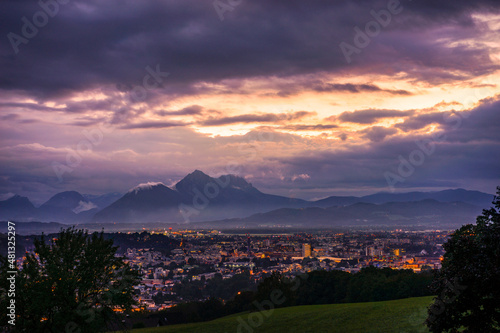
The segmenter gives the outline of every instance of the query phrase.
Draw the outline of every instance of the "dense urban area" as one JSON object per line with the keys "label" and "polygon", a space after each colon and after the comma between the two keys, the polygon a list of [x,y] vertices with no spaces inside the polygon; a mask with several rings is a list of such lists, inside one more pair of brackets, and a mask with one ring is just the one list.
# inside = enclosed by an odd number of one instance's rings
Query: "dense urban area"
{"label": "dense urban area", "polygon": [[[227,300],[244,290],[254,290],[259,283],[274,272],[278,272],[285,276],[291,277],[317,270],[332,271],[336,270],[355,273],[365,267],[390,268],[395,270],[410,269],[417,273],[440,268],[444,252],[442,245],[449,235],[450,231],[405,231],[401,230],[372,232],[364,231],[339,232],[335,231],[320,231],[283,234],[251,234],[223,232],[216,230],[160,230],[135,233],[116,233],[107,235],[120,247],[118,255],[123,255],[131,266],[141,272],[142,279],[139,285],[135,286],[135,296],[138,303],[137,309],[158,310],[166,309],[183,302],[207,300],[211,297]],[[22,257],[17,264],[21,265]]]}

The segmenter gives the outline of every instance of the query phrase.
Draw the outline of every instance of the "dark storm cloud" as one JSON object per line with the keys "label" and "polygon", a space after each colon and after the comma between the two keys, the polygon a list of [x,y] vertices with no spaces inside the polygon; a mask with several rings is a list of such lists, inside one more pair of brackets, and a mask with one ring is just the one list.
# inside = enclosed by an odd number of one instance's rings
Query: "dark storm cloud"
{"label": "dark storm cloud", "polygon": [[[0,10],[5,14],[0,30],[3,40],[0,52],[0,88],[25,90],[40,98],[55,97],[81,90],[108,85],[142,86],[148,66],[172,73],[161,85],[168,90],[170,86],[179,91],[197,82],[216,82],[222,79],[267,76],[285,77],[292,75],[341,70],[348,66],[338,45],[343,41],[352,43],[355,25],[362,27],[373,18],[369,11],[387,8],[387,1],[356,2],[350,1],[323,2],[299,1],[249,1],[241,4],[234,11],[226,13],[224,21],[220,21],[211,1],[96,1],[72,1],[59,7],[59,12],[53,17],[25,44],[18,45],[19,53],[15,54],[7,36],[11,32],[22,36],[23,16],[33,22],[33,15],[41,10],[37,1],[23,0],[1,1]],[[403,10],[366,49],[355,57],[350,69],[387,74],[404,73],[411,77],[432,81],[448,81],[489,72],[496,68],[489,57],[489,49],[481,46],[450,45],[436,40],[442,36],[454,40],[482,35],[481,28],[476,26],[470,16],[475,12],[499,11],[498,1],[427,1],[401,1]],[[443,26],[456,27],[447,31],[449,36],[431,33]],[[394,94],[406,94],[395,89]]]}
{"label": "dark storm cloud", "polygon": [[203,107],[202,107],[198,105],[194,105],[187,107],[177,111],[160,111],[156,112],[157,115],[162,116],[168,116],[189,115],[200,115],[203,111]]}
{"label": "dark storm cloud", "polygon": [[[482,102],[484,103],[471,112],[457,113],[453,113],[445,118],[447,138],[448,142],[474,144],[482,142],[485,144],[498,144],[500,141],[500,102],[497,95],[497,100],[492,99]],[[497,158],[500,154],[500,150],[491,150],[490,154]]]}
{"label": "dark storm cloud", "polygon": [[114,97],[109,97],[103,100],[94,100],[72,101],[64,101],[65,107],[51,107],[36,103],[17,103],[13,102],[7,103],[0,103],[0,108],[7,110],[37,111],[44,112],[57,112],[74,113],[76,114],[102,110],[111,111],[117,108],[120,103],[120,99]]}
{"label": "dark storm cloud", "polygon": [[[402,182],[398,183],[396,187],[452,187],[477,186],[488,192],[493,193],[500,180],[500,108],[500,100],[495,101],[484,101],[482,105],[468,112],[458,113],[449,113],[445,115],[440,136],[426,135],[393,136],[380,141],[376,139],[397,131],[393,128],[373,127],[366,130],[366,138],[375,139],[370,145],[356,145],[334,152],[329,151],[317,152],[280,160],[282,169],[287,170],[290,175],[303,173],[312,175],[309,185],[321,188],[372,186],[387,190],[389,189],[384,173],[391,172],[398,174],[398,168],[401,162],[399,156],[409,161],[411,154],[422,154],[424,159],[421,165],[415,165],[413,173]],[[436,121],[443,118],[443,113],[435,113]],[[435,121],[431,117],[428,121]]]}
{"label": "dark storm cloud", "polygon": [[22,124],[27,124],[32,123],[40,121],[36,119],[22,119],[20,115],[18,114],[10,113],[2,116],[0,116],[0,120],[5,121],[12,122],[16,122]]}
{"label": "dark storm cloud", "polygon": [[430,125],[436,125],[443,130],[449,131],[456,129],[458,131],[451,131],[449,136],[458,141],[468,141],[486,139],[496,140],[498,136],[497,130],[499,130],[498,121],[500,114],[500,102],[490,99],[488,100],[483,100],[481,105],[473,111],[462,111],[458,112],[454,111],[437,112],[417,114],[411,116],[405,119],[404,122],[396,124],[395,127],[409,133],[426,127]]}
{"label": "dark storm cloud", "polygon": [[300,119],[306,117],[316,115],[316,112],[301,111],[297,111],[299,112],[277,114],[273,113],[253,114],[247,114],[235,116],[215,118],[204,120],[201,124],[205,126],[219,126],[238,123],[274,123],[284,121],[291,121]]}
{"label": "dark storm cloud", "polygon": [[404,122],[394,126],[396,127],[404,131],[404,132],[408,132],[424,128],[429,125],[434,124],[442,125],[446,123],[446,119],[452,114],[449,112],[435,112],[431,113],[428,113],[416,115],[417,116],[407,118]]}
{"label": "dark storm cloud", "polygon": [[[332,194],[339,189],[355,189],[364,188],[371,192],[388,189],[384,172],[396,173],[400,163],[399,155],[408,160],[413,151],[422,151],[418,143],[424,142],[436,148],[430,153],[424,153],[425,159],[405,181],[397,184],[398,188],[422,188],[459,187],[474,188],[493,193],[500,180],[500,101],[491,100],[466,113],[450,114],[442,127],[443,140],[437,141],[430,135],[418,135],[403,133],[387,136],[382,140],[359,144],[350,143],[351,138],[355,140],[359,133],[339,134],[340,139],[347,140],[337,146],[335,141],[306,138],[288,133],[272,132],[263,128],[241,135],[211,138],[186,127],[178,126],[156,131],[134,131],[116,130],[113,135],[104,133],[106,139],[98,146],[92,147],[99,156],[85,155],[81,164],[75,167],[73,172],[64,175],[64,182],[59,184],[50,164],[53,160],[65,163],[68,151],[67,146],[75,147],[79,141],[86,138],[83,134],[75,140],[61,141],[57,125],[44,123],[20,132],[17,127],[2,122],[2,146],[0,150],[0,163],[7,177],[0,177],[0,193],[16,193],[30,196],[49,192],[53,194],[65,190],[93,191],[97,193],[106,193],[111,189],[123,191],[143,181],[165,181],[165,175],[178,175],[179,179],[194,168],[201,168],[208,173],[212,169],[226,172],[226,160],[235,160],[241,167],[240,176],[252,176],[252,183],[261,190],[273,193],[287,194],[289,190],[296,189],[299,197],[309,191],[325,196]],[[280,177],[287,179],[295,175],[310,175],[307,183],[285,184]],[[157,149],[156,141],[177,149],[160,158],[156,154],[163,152]],[[35,138],[44,137],[45,144],[18,144],[27,137],[29,142],[37,142]],[[174,160],[185,168],[180,171],[174,168],[167,169]],[[124,152],[115,154],[115,147],[127,147]],[[247,154],[240,154],[252,146],[256,146]],[[275,154],[266,155],[261,154],[268,149]],[[119,154],[125,155],[134,160],[121,159]]]}
{"label": "dark storm cloud", "polygon": [[105,122],[106,119],[101,117],[99,118],[86,117],[82,117],[68,124],[70,125],[84,127],[88,127],[97,125],[102,123]]}
{"label": "dark storm cloud", "polygon": [[39,120],[35,119],[23,119],[18,122],[24,124],[29,124],[39,122]]}
{"label": "dark storm cloud", "polygon": [[331,129],[338,128],[338,125],[332,124],[315,124],[313,125],[289,125],[281,127],[283,129],[295,131],[314,131],[327,130]]}
{"label": "dark storm cloud", "polygon": [[380,126],[374,126],[361,131],[359,132],[363,135],[361,137],[368,139],[373,142],[378,142],[383,141],[386,137],[394,134],[397,133],[397,130],[393,128],[388,128]]}
{"label": "dark storm cloud", "polygon": [[184,126],[188,125],[187,123],[177,122],[168,122],[156,121],[158,122],[152,121],[145,121],[147,122],[142,122],[131,124],[126,125],[119,127],[122,129],[144,129],[157,128],[155,129],[162,128],[166,128]]}
{"label": "dark storm cloud", "polygon": [[18,119],[20,116],[17,114],[10,113],[0,117],[1,120],[8,121]]}
{"label": "dark storm cloud", "polygon": [[[112,188],[122,190],[144,181],[161,181],[164,174],[180,176],[201,166],[217,167],[236,156],[242,167],[242,175],[253,175],[258,188],[286,189],[279,179],[291,179],[296,175],[310,175],[308,186],[320,188],[357,187],[385,189],[384,172],[397,170],[400,156],[407,158],[418,146],[414,140],[433,140],[428,136],[415,136],[414,131],[435,124],[444,132],[445,140],[434,143],[436,148],[401,186],[474,186],[475,182],[497,185],[500,178],[499,102],[486,102],[470,113],[401,111],[391,110],[360,110],[334,117],[323,124],[304,122],[315,113],[300,112],[285,114],[262,113],[233,115],[195,105],[178,110],[185,105],[196,104],[199,94],[239,93],[253,96],[246,79],[256,78],[265,85],[269,78],[270,88],[283,98],[302,91],[349,92],[357,99],[364,93],[379,93],[384,97],[405,97],[415,92],[369,83],[329,83],[334,73],[343,79],[381,74],[382,81],[392,78],[427,84],[453,83],[486,74],[498,69],[491,56],[496,50],[480,39],[492,31],[473,19],[473,14],[499,12],[499,0],[402,1],[402,11],[348,63],[338,44],[342,42],[353,43],[355,25],[362,29],[373,18],[369,11],[386,9],[388,0],[364,1],[340,1],[266,0],[244,1],[220,21],[211,1],[73,0],[59,7],[59,12],[15,53],[7,36],[11,32],[22,36],[23,16],[30,22],[41,9],[37,0],[2,0],[0,12],[4,13],[0,30],[0,92],[9,98],[2,103],[1,164],[7,177],[0,177],[0,191],[20,193],[72,190],[107,191]],[[382,119],[404,118],[403,122],[391,128],[376,127],[358,132],[335,133],[340,140],[325,140],[275,132],[270,137],[258,132],[237,136],[211,138],[190,128],[189,123],[171,120],[170,116],[187,116],[195,125],[210,126],[253,123],[297,131],[334,129],[340,121],[371,125]],[[83,132],[96,131],[104,121],[124,130],[103,134],[104,140],[81,159],[60,185],[51,167],[53,161],[67,163],[68,146],[75,150],[79,142],[90,139]],[[253,161],[229,149],[250,143],[262,148]],[[70,127],[55,123],[58,114],[36,124],[35,114],[41,119],[48,113],[65,113]],[[91,89],[106,98],[89,96],[89,100],[71,99],[76,93]],[[161,85],[146,89],[153,81],[156,69],[163,74]],[[157,101],[179,98],[185,98],[180,102],[155,108]],[[145,99],[134,99],[134,89],[145,89]],[[149,113],[166,118],[156,121],[147,118]],[[371,141],[356,146],[360,135]],[[273,81],[292,83],[282,89]],[[267,148],[271,157],[263,155]],[[145,131],[131,129],[162,129]],[[461,43],[465,39],[478,41]]]}
{"label": "dark storm cloud", "polygon": [[413,94],[407,90],[397,89],[383,89],[376,85],[372,84],[335,83],[322,82],[316,79],[312,80],[306,80],[302,81],[295,81],[292,83],[282,84],[278,84],[279,91],[276,93],[267,93],[266,96],[271,96],[273,95],[281,97],[288,97],[306,91],[312,91],[322,93],[342,92],[353,93],[384,93],[394,95],[409,96]]}
{"label": "dark storm cloud", "polygon": [[0,107],[6,110],[13,109],[17,109],[33,111],[59,111],[59,109],[42,105],[34,103],[19,103],[12,102],[8,103],[0,103]]}
{"label": "dark storm cloud", "polygon": [[336,91],[356,93],[369,92],[384,92],[396,95],[411,95],[411,93],[405,90],[397,90],[383,89],[375,85],[371,84],[333,84],[329,83],[329,84],[318,85],[313,87],[313,90],[319,92],[332,92]]}
{"label": "dark storm cloud", "polygon": [[348,122],[362,124],[371,124],[385,118],[398,118],[407,117],[415,113],[413,110],[404,111],[394,110],[384,110],[371,109],[367,110],[361,110],[349,112],[349,111],[344,112],[337,116],[327,118],[331,120],[337,119],[344,122]]}

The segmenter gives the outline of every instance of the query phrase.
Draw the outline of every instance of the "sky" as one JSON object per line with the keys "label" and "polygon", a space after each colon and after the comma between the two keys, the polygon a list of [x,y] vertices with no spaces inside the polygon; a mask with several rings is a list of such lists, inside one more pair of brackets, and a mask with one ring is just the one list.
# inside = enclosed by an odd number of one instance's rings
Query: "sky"
{"label": "sky", "polygon": [[332,195],[360,195],[384,191],[433,191],[451,188],[463,188],[493,193],[500,182],[500,6],[498,0],[409,1],[188,0],[178,1],[90,0],[3,0],[0,4],[2,19],[0,30],[0,200],[15,194],[27,196],[38,205],[54,194],[68,189],[91,194],[126,191],[139,183],[162,182],[170,187],[196,168],[212,176],[232,173],[242,176],[263,192],[314,200]]}

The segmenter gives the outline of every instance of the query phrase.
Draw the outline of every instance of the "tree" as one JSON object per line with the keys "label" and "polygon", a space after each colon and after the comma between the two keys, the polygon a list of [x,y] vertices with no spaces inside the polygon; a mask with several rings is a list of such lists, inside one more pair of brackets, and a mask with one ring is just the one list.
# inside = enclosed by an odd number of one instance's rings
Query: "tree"
{"label": "tree", "polygon": [[428,311],[427,325],[432,332],[484,332],[500,332],[500,187],[497,187],[497,195],[493,201],[494,207],[483,211],[482,215],[478,216],[475,225],[466,225],[455,231],[444,245],[446,252],[441,270],[436,277],[432,286],[437,296]]}
{"label": "tree", "polygon": [[[279,298],[281,301],[275,304],[276,307],[284,307],[293,305],[296,297],[295,292],[299,283],[298,279],[296,283],[291,279],[278,272],[273,272],[270,276],[264,279],[258,286],[255,298],[259,302],[271,300],[271,302],[273,298]],[[275,297],[274,295],[279,295],[279,297]]]}
{"label": "tree", "polygon": [[[133,297],[133,285],[138,282],[139,274],[135,271],[119,257],[115,256],[117,247],[113,246],[113,241],[104,239],[103,232],[90,234],[86,231],[69,228],[60,232],[56,238],[52,238],[49,243],[44,235],[34,241],[34,252],[26,255],[24,262],[15,279],[16,287],[15,301],[16,309],[16,331],[25,332],[97,332],[106,330],[108,324],[116,318],[116,310],[128,310],[134,302]],[[8,287],[6,278],[11,270],[5,257],[0,257],[0,306],[4,309],[10,300],[6,291]],[[0,324],[5,326],[9,319],[2,310]]]}

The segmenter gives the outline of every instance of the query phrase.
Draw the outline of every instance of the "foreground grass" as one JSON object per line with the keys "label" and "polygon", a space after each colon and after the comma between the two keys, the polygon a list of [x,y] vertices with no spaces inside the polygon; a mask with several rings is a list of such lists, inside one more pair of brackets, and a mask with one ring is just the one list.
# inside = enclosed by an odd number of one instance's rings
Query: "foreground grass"
{"label": "foreground grass", "polygon": [[277,309],[269,311],[250,313],[243,313],[221,318],[207,322],[191,324],[175,325],[164,327],[133,330],[133,333],[185,333],[189,332],[212,333],[228,333],[277,332],[296,333],[337,332],[347,333],[354,332],[379,332],[383,333],[392,332],[429,332],[423,324],[427,314],[427,308],[430,304],[433,297],[419,297],[392,301],[325,305],[301,306]]}

